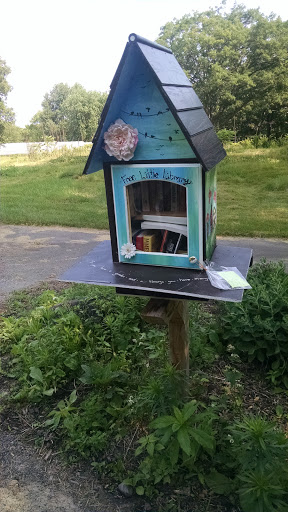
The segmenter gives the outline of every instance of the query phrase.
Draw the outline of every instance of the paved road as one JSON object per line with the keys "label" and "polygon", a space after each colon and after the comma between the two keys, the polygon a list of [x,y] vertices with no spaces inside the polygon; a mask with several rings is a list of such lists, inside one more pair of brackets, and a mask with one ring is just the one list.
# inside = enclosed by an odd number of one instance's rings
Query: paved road
{"label": "paved road", "polygon": [[[74,264],[77,260],[94,248],[96,244],[109,238],[109,232],[90,229],[51,227],[25,226],[0,225],[0,299],[5,299],[10,292],[36,285],[40,282],[55,279]],[[275,261],[284,260],[288,270],[288,240],[274,240],[239,238],[218,238],[219,244],[249,247],[253,249],[254,261],[258,261],[262,257]]]}
{"label": "paved road", "polygon": [[109,232],[90,229],[85,229],[53,227],[0,225],[0,299],[5,298],[10,292],[36,285],[40,282],[58,278],[58,276],[70,267],[82,256],[94,248],[96,244],[109,238]]}
{"label": "paved road", "polygon": [[229,245],[235,246],[253,248],[253,256],[254,262],[258,262],[261,258],[265,258],[269,261],[278,261],[282,260],[285,264],[285,265],[288,272],[288,239],[275,239],[253,238],[223,237],[218,237],[218,244]]}

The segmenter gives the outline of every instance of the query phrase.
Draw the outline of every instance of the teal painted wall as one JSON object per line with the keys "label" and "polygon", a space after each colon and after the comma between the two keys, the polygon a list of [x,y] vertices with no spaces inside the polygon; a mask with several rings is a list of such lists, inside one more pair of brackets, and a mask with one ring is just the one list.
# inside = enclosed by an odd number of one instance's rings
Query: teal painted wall
{"label": "teal painted wall", "polygon": [[212,256],[214,249],[216,245],[216,235],[217,213],[217,172],[216,168],[215,168],[205,174],[205,231],[206,241],[205,239],[206,247],[206,259],[210,260]]}

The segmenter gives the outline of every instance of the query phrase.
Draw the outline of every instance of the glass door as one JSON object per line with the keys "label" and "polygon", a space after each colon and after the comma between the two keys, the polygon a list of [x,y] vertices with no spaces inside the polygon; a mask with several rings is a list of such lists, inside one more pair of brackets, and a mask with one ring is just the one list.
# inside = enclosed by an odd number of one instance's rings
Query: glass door
{"label": "glass door", "polygon": [[199,164],[163,165],[148,166],[147,165],[118,165],[112,167],[112,176],[119,258],[121,262],[193,268],[197,268],[196,260],[202,262],[202,197],[201,168]]}

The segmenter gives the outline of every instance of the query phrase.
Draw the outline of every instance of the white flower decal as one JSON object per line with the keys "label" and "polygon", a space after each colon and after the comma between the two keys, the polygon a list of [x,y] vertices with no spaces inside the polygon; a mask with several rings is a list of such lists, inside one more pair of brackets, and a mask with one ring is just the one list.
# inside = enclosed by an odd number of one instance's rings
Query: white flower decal
{"label": "white flower decal", "polygon": [[134,244],[130,243],[125,243],[121,248],[121,255],[128,259],[132,258],[136,253],[136,248]]}
{"label": "white flower decal", "polygon": [[104,148],[106,152],[109,156],[113,156],[120,160],[129,161],[134,155],[135,150],[138,142],[138,130],[130,125],[125,123],[122,119],[117,119],[114,124],[111,124],[107,131],[104,134]]}

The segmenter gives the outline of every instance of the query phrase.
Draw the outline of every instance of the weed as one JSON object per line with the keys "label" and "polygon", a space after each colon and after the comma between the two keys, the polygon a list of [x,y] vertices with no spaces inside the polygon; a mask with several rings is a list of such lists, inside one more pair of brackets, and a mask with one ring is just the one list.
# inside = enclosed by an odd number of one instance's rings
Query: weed
{"label": "weed", "polygon": [[50,419],[46,420],[44,425],[54,430],[58,428],[61,421],[65,422],[68,418],[71,412],[77,409],[71,405],[77,400],[76,389],[70,395],[68,399],[60,401],[57,406],[57,410],[52,410],[48,415]]}
{"label": "weed", "polygon": [[288,333],[288,324],[287,320],[288,308],[288,279],[283,263],[268,263],[264,261],[254,266],[249,272],[248,279],[253,289],[245,291],[242,303],[227,303],[224,307],[224,315],[222,316],[223,338],[235,347],[235,351],[244,359],[250,361],[259,361],[268,372],[267,376],[273,385],[283,385],[288,389],[288,369],[287,365],[288,349],[287,343]]}
{"label": "weed", "polygon": [[172,475],[181,474],[181,470],[189,474],[197,472],[196,462],[201,458],[203,449],[211,457],[215,448],[215,442],[212,424],[216,417],[210,410],[200,410],[204,407],[194,400],[184,405],[182,411],[177,407],[173,407],[173,415],[161,416],[152,421],[149,427],[152,432],[139,440],[140,445],[135,452],[136,457],[145,452],[148,454],[141,463],[139,467],[139,471],[131,478],[127,479],[126,483],[133,485],[136,489],[136,493],[140,495],[145,493],[148,495],[153,493],[153,486],[159,482],[170,483]]}

